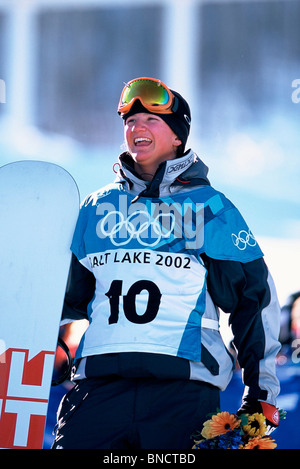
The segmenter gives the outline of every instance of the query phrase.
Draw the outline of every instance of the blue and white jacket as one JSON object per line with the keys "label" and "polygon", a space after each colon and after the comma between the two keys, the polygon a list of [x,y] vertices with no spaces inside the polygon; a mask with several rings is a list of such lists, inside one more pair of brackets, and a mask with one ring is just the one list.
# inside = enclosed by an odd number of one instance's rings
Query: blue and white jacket
{"label": "blue and white jacket", "polygon": [[265,400],[274,405],[279,391],[279,385],[275,370],[275,358],[280,348],[279,336],[280,310],[274,285],[256,240],[237,208],[220,192],[214,189],[207,178],[207,166],[190,150],[180,158],[161,163],[151,183],[141,180],[133,169],[129,154],[123,153],[120,157],[120,168],[116,181],[93,193],[83,201],[71,248],[73,255],[63,311],[63,321],[88,317],[89,324],[76,353],[77,370],[75,379],[113,374],[130,377],[155,376],[159,378],[178,378],[204,381],[224,390],[231,379],[234,366],[232,357],[225,346],[219,330],[219,311],[228,313],[239,364],[243,371],[243,379],[246,387],[244,396]]}

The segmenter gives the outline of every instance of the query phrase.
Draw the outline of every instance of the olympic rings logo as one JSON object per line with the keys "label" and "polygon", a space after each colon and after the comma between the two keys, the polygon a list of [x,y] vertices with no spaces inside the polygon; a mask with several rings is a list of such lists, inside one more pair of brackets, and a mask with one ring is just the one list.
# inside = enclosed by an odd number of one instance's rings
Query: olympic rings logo
{"label": "olympic rings logo", "polygon": [[[122,246],[127,245],[134,237],[142,245],[148,247],[155,247],[163,238],[169,238],[175,226],[175,215],[171,213],[166,214],[162,213],[158,214],[155,219],[151,219],[151,215],[146,211],[139,210],[134,212],[126,218],[121,211],[111,211],[104,216],[97,226],[97,233],[99,236],[99,231],[105,237],[109,237],[111,242],[116,246]],[[164,226],[159,220],[164,218],[168,217],[168,226]],[[149,228],[151,228],[151,234],[149,238]],[[146,237],[147,241],[143,241],[142,237]],[[148,240],[152,239],[156,238],[152,243]],[[116,217],[120,220],[115,224]],[[112,221],[114,226],[110,227],[110,226]],[[126,237],[125,241],[120,239]],[[123,237],[121,231],[124,230],[123,232]]]}
{"label": "olympic rings logo", "polygon": [[241,230],[237,235],[233,233],[232,233],[231,237],[234,245],[240,250],[245,250],[247,246],[254,247],[257,243],[254,236],[251,231],[247,232],[246,230]]}

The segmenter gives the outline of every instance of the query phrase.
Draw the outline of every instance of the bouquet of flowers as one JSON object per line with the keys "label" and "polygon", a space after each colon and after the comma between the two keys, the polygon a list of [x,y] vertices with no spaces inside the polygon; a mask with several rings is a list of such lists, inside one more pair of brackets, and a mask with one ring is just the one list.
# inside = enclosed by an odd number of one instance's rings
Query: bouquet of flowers
{"label": "bouquet of flowers", "polygon": [[[246,414],[239,416],[225,412],[219,411],[212,415],[210,419],[205,422],[202,431],[193,436],[195,438],[193,449],[273,449],[277,447],[276,443],[267,433],[267,428],[265,416],[262,413]],[[279,419],[285,418],[286,412],[279,409]]]}

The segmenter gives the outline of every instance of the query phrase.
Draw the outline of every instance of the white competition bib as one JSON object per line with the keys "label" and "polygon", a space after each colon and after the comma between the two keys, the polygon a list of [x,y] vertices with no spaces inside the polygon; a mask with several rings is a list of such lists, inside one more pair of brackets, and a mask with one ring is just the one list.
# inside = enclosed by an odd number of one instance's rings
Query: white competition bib
{"label": "white competition bib", "polygon": [[194,257],[179,253],[165,253],[148,250],[133,250],[120,249],[116,250],[90,254],[84,262],[95,275],[97,282],[96,294],[91,306],[90,324],[80,347],[80,356],[130,351],[148,352],[168,354],[196,360],[199,356],[201,343],[200,336],[201,317],[205,306],[204,293],[205,269]]}

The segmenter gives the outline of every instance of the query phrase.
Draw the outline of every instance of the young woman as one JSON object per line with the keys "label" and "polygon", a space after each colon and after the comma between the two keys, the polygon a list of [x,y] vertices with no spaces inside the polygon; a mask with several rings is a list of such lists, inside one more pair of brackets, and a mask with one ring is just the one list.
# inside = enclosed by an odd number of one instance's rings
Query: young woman
{"label": "young woman", "polygon": [[88,196],[82,204],[72,246],[73,257],[65,300],[63,322],[88,317],[89,325],[78,347],[73,378],[75,386],[63,399],[58,414],[58,423],[54,448],[190,449],[193,444],[191,436],[218,407],[220,390],[224,390],[231,379],[234,365],[219,332],[219,308],[229,314],[236,348],[246,387],[241,412],[270,411],[268,417],[273,427],[277,425],[276,397],[280,387],[275,372],[275,357],[280,347],[278,340],[280,311],[273,283],[256,240],[237,209],[223,194],[211,187],[205,165],[192,150],[185,151],[191,120],[190,108],[183,97],[156,79],[143,77],[130,81],[122,91],[118,111],[124,121],[124,131],[127,150],[119,158],[120,168],[115,182]]}

